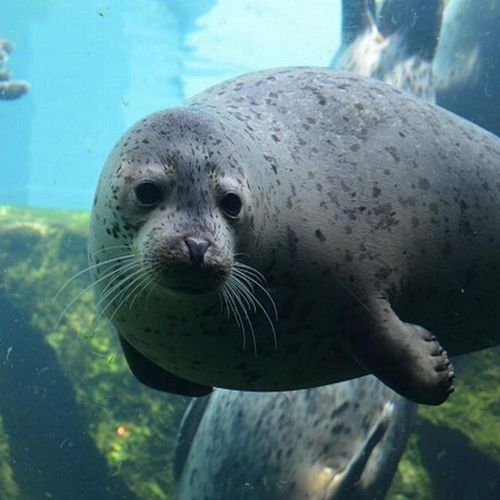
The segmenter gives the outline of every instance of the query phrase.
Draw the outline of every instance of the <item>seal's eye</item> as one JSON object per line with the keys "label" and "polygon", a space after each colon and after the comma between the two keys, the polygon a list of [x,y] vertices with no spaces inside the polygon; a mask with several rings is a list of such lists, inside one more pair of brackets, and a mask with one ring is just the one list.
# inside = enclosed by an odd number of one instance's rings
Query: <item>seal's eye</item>
{"label": "seal's eye", "polygon": [[150,181],[145,181],[138,184],[135,188],[135,194],[138,201],[143,205],[151,206],[159,203],[162,199],[163,195],[162,190],[159,185],[154,182]]}
{"label": "seal's eye", "polygon": [[220,200],[220,205],[228,217],[234,218],[238,216],[240,212],[242,207],[242,203],[240,198],[237,194],[233,193],[228,193]]}

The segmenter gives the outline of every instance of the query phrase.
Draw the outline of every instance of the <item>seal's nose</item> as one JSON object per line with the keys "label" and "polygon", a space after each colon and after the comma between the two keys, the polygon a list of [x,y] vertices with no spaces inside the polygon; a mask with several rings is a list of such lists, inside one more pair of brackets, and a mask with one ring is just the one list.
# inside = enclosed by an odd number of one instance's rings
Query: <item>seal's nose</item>
{"label": "seal's nose", "polygon": [[210,245],[209,241],[202,239],[198,239],[187,237],[184,240],[186,245],[188,248],[192,264],[196,266],[201,266],[204,260],[204,256],[207,250]]}

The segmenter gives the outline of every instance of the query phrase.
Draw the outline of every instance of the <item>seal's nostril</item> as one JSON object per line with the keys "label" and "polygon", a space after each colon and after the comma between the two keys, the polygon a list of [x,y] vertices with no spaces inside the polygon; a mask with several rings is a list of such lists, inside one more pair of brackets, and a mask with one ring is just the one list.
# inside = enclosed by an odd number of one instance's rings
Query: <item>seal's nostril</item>
{"label": "seal's nostril", "polygon": [[188,248],[190,256],[191,262],[195,265],[201,265],[204,260],[204,256],[211,243],[206,240],[202,239],[188,238],[190,237],[184,239],[185,243]]}

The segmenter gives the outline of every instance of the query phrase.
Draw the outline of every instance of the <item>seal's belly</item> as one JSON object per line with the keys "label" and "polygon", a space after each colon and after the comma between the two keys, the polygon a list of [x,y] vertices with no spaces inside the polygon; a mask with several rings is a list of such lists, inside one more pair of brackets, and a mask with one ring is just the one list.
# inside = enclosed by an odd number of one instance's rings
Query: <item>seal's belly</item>
{"label": "seal's belly", "polygon": [[196,310],[192,307],[184,313],[170,304],[171,310],[162,302],[135,307],[137,315],[133,324],[118,314],[115,323],[118,330],[135,348],[155,363],[172,373],[185,379],[221,387],[255,390],[281,390],[317,386],[345,379],[362,373],[359,367],[339,349],[339,343],[335,325],[339,324],[338,311],[332,309],[331,305],[322,302],[310,303],[297,302],[288,297],[286,309],[277,304],[282,313],[276,321],[269,322],[264,314],[249,314],[250,321],[243,322],[243,327],[232,317],[228,318],[226,312],[217,304]]}
{"label": "seal's belly", "polygon": [[[350,325],[343,318],[344,311],[356,300],[353,294],[334,286],[335,279],[320,277],[309,271],[306,278],[298,276],[293,288],[282,285],[271,290],[279,316],[274,318],[271,306],[261,298],[269,317],[260,311],[247,311],[248,317],[240,310],[240,320],[227,312],[216,297],[213,301],[176,299],[170,295],[151,296],[143,302],[139,299],[135,304],[133,321],[126,306],[123,315],[116,314],[115,323],[118,330],[135,348],[149,359],[169,372],[187,380],[219,387],[254,390],[286,390],[324,385],[361,375],[365,372],[342,348],[341,334],[349,334]],[[473,282],[459,273],[455,265],[450,270],[440,269],[448,277],[440,285],[429,279],[418,282],[412,278],[407,280],[395,303],[395,308],[403,321],[418,324],[441,336],[444,348],[452,354],[474,351],[492,345],[492,329],[500,328],[499,321],[494,320],[497,305],[495,289],[486,287],[483,279],[481,289]]]}

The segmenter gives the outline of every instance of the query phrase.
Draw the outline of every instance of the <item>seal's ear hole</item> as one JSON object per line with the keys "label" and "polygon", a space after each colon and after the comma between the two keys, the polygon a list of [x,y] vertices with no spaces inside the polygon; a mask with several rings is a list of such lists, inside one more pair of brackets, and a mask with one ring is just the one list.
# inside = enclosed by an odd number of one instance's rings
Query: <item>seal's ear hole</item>
{"label": "seal's ear hole", "polygon": [[241,210],[242,206],[242,202],[239,196],[235,193],[229,192],[220,200],[220,206],[227,216],[231,218],[234,218],[238,216]]}
{"label": "seal's ear hole", "polygon": [[145,181],[140,183],[136,186],[134,191],[137,199],[142,205],[150,206],[154,205],[158,203],[162,200],[163,194],[161,187],[153,181]]}

